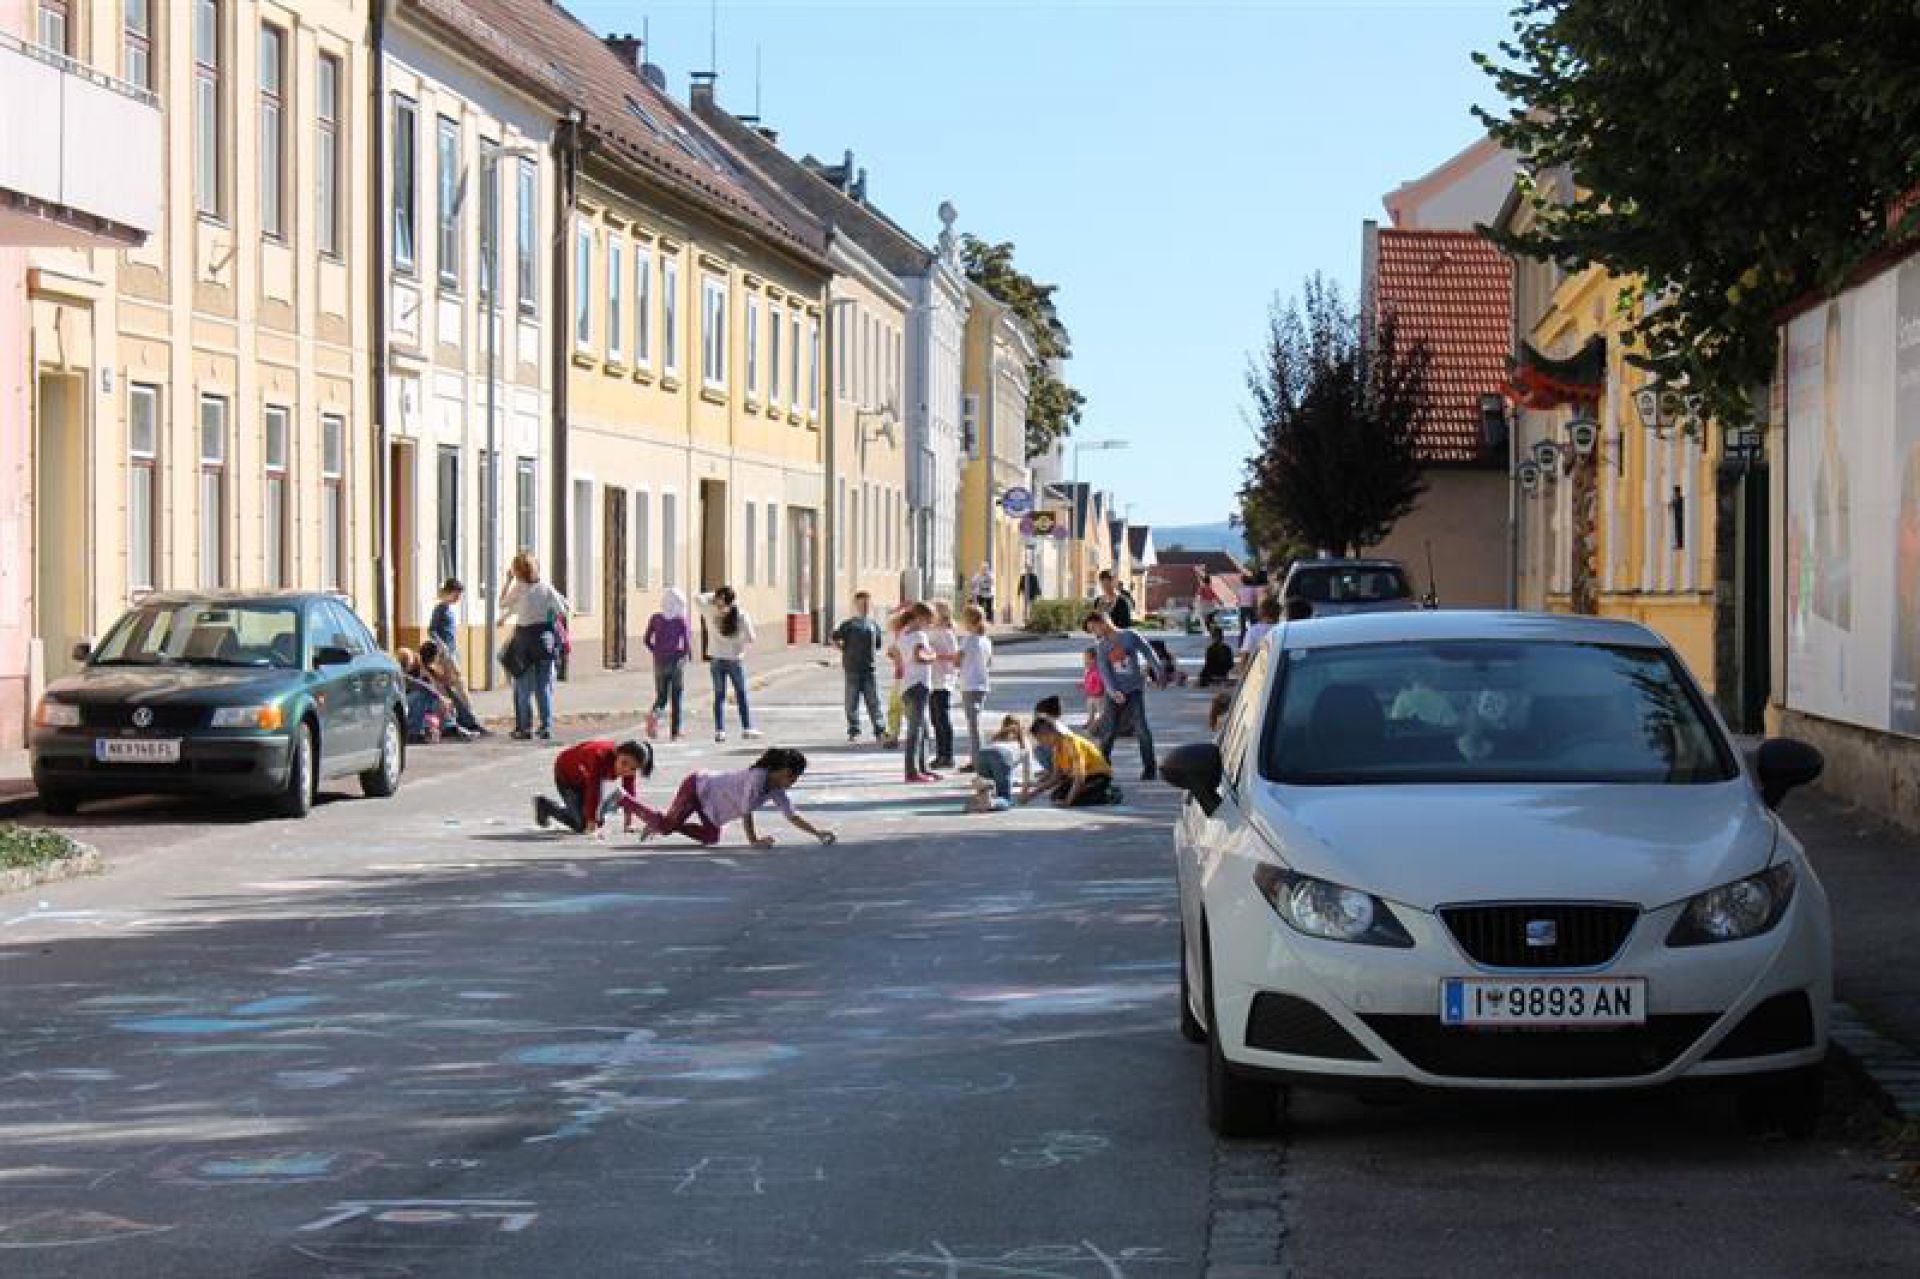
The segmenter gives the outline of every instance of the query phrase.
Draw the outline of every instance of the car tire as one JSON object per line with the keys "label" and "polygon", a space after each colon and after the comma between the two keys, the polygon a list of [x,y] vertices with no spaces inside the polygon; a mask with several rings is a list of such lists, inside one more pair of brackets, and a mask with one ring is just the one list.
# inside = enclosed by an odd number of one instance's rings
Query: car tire
{"label": "car tire", "polygon": [[1207,1123],[1216,1136],[1228,1139],[1256,1139],[1272,1137],[1279,1131],[1281,1109],[1287,1098],[1287,1087],[1273,1082],[1238,1074],[1224,1056],[1218,1014],[1213,998],[1210,937],[1203,933],[1204,976],[1208,1026],[1212,1029],[1207,1040]]}
{"label": "car tire", "polygon": [[1825,1081],[1823,1065],[1814,1065],[1757,1077],[1742,1083],[1737,1094],[1742,1126],[1752,1135],[1782,1134],[1793,1140],[1808,1140],[1817,1132],[1823,1108]]}
{"label": "car tire", "polygon": [[1180,953],[1179,1028],[1182,1038],[1193,1044],[1202,1044],[1207,1041],[1208,1035],[1206,1028],[1193,1011],[1193,993],[1188,970],[1188,950],[1183,925],[1180,935]]}
{"label": "car tire", "polygon": [[77,796],[67,792],[42,788],[38,791],[39,807],[45,815],[55,817],[70,817],[77,813],[80,802]]}
{"label": "car tire", "polygon": [[274,801],[275,812],[282,817],[304,818],[312,809],[317,783],[317,766],[313,725],[304,721],[297,728],[288,763],[288,773],[285,785]]}
{"label": "car tire", "polygon": [[383,733],[380,756],[374,767],[360,774],[359,781],[364,794],[371,798],[385,798],[394,795],[399,788],[404,767],[405,736],[398,717],[389,716]]}

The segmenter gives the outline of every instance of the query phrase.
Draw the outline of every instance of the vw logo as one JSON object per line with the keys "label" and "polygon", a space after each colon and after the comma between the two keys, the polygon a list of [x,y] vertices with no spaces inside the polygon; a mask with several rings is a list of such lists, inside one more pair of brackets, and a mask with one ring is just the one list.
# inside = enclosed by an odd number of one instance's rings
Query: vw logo
{"label": "vw logo", "polygon": [[152,725],[154,718],[153,712],[150,708],[142,706],[134,710],[131,716],[131,723],[138,728],[146,728]]}
{"label": "vw logo", "polygon": [[1550,919],[1527,921],[1525,928],[1525,943],[1530,948],[1549,948],[1558,945],[1557,921]]}

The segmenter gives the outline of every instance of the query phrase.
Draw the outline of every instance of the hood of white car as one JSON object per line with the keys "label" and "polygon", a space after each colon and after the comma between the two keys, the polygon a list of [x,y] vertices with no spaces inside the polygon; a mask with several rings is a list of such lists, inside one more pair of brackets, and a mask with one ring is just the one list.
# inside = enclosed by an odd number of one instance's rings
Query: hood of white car
{"label": "hood of white car", "polygon": [[1743,779],[1712,785],[1623,785],[1261,786],[1252,820],[1293,869],[1428,911],[1448,903],[1505,900],[1573,900],[1630,902],[1651,909],[1751,874],[1766,866],[1776,838],[1775,824],[1750,783]]}

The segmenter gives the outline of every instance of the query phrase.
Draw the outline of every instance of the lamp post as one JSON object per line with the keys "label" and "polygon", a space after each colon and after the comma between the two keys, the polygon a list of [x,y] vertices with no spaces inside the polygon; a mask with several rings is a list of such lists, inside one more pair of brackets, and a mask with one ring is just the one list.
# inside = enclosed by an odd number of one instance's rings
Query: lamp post
{"label": "lamp post", "polygon": [[[1079,545],[1076,555],[1075,593],[1083,594],[1085,589],[1084,561],[1085,523],[1081,513],[1080,456],[1083,451],[1105,451],[1130,448],[1130,440],[1108,439],[1076,441],[1071,444],[1073,466],[1071,527],[1073,538]],[[1092,502],[1088,500],[1085,507],[1090,510]]]}
{"label": "lamp post", "polygon": [[[480,266],[487,283],[481,316],[486,329],[486,398],[485,455],[487,482],[483,495],[482,587],[485,601],[485,644],[490,652],[498,623],[498,500],[499,478],[497,438],[498,329],[501,310],[500,290],[502,246],[501,241],[499,164],[504,159],[534,159],[539,152],[529,146],[491,147],[482,151],[482,192],[486,202],[481,214],[489,235]],[[494,662],[489,658],[485,666],[487,690],[494,688]]]}

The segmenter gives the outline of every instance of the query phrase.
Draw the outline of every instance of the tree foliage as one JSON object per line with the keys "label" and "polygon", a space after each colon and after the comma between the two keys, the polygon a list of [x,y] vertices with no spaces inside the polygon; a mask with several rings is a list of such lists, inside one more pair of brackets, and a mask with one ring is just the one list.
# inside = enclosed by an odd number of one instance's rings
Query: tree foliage
{"label": "tree foliage", "polygon": [[[1535,204],[1537,225],[1526,234],[1501,238],[1510,250],[1574,265],[1596,263],[1631,282],[1620,305],[1634,315],[1635,361],[1702,396],[1707,410],[1727,425],[1752,420],[1753,390],[1770,377],[1780,311],[1816,290],[1835,290],[1867,256],[1886,244],[1888,208],[1920,178],[1920,17],[1909,0],[1711,0],[1526,0],[1513,10],[1515,35],[1494,56],[1476,55],[1513,108],[1507,114],[1479,113],[1495,138],[1523,157],[1523,185]],[[1539,195],[1544,176],[1564,169],[1578,189],[1563,203]]]}
{"label": "tree foliage", "polygon": [[1390,314],[1363,333],[1358,316],[1346,306],[1335,286],[1318,274],[1306,281],[1300,300],[1272,307],[1264,347],[1251,361],[1247,376],[1257,450],[1248,458],[1241,493],[1240,523],[1264,562],[1274,563],[1296,545],[1353,554],[1382,540],[1426,490],[1417,444],[1424,418],[1428,353],[1422,344],[1403,345]]}
{"label": "tree foliage", "polygon": [[991,243],[965,234],[960,248],[967,277],[1014,311],[1034,339],[1038,356],[1028,369],[1029,387],[1028,413],[1025,428],[1025,450],[1028,460],[1041,455],[1078,425],[1084,412],[1085,396],[1058,376],[1055,369],[1070,356],[1070,339],[1053,303],[1057,286],[1039,284],[1014,264],[1015,248],[1010,242]]}

